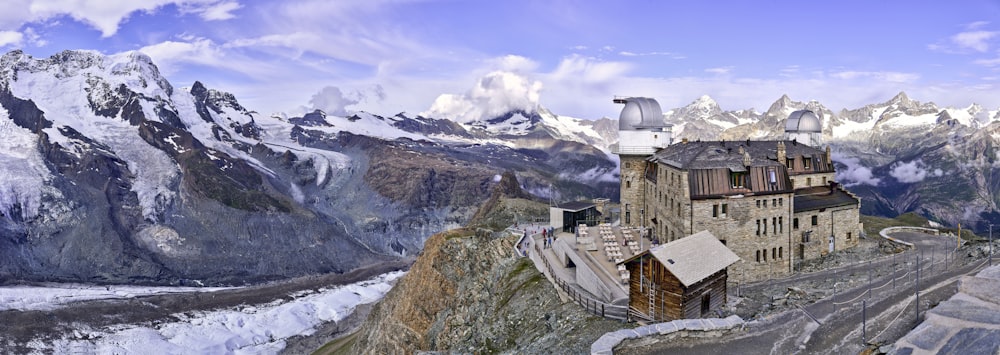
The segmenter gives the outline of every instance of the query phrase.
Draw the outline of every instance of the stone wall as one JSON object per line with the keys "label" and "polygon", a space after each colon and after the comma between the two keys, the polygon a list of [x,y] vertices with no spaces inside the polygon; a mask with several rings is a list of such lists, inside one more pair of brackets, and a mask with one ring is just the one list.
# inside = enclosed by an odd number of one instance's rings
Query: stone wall
{"label": "stone wall", "polygon": [[695,232],[707,229],[742,259],[728,269],[731,281],[750,281],[778,277],[789,273],[790,258],[788,245],[790,233],[789,224],[791,194],[786,194],[692,201],[693,208],[692,219]]}
{"label": "stone wall", "polygon": [[827,173],[801,174],[789,175],[794,190],[808,187],[829,186],[829,182],[835,181],[835,172],[829,172]]}
{"label": "stone wall", "polygon": [[621,211],[621,223],[625,226],[637,226],[641,225],[640,218],[640,211],[643,207],[643,199],[646,186],[644,174],[645,160],[648,156],[626,155],[619,155],[620,161],[621,180],[620,189]]}
{"label": "stone wall", "polygon": [[[844,250],[858,245],[861,229],[859,221],[859,208],[855,206],[844,206],[834,208],[800,212],[795,214],[793,218],[798,220],[799,226],[798,230],[793,227],[793,244],[795,244],[796,258],[812,259],[828,254],[831,248],[831,234],[833,238],[833,250]],[[816,224],[812,224],[815,216]]]}
{"label": "stone wall", "polygon": [[654,235],[663,243],[675,240],[683,237],[692,234],[690,222],[691,209],[690,198],[690,192],[686,172],[661,164],[657,167],[658,171],[657,180],[653,193],[655,198],[652,199],[651,208],[657,223],[651,223]]}

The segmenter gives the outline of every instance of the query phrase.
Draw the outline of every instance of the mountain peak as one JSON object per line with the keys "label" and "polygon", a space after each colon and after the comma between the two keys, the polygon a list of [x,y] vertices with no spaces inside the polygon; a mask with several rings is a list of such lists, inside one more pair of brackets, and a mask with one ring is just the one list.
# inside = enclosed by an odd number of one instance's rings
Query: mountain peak
{"label": "mountain peak", "polygon": [[893,97],[890,101],[891,102],[903,104],[908,104],[912,101],[904,91],[900,91],[897,95]]}

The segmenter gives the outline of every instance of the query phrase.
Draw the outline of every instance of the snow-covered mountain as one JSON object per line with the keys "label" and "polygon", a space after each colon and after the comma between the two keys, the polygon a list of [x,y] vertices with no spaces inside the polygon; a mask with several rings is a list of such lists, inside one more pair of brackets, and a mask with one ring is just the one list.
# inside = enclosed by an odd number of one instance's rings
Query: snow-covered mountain
{"label": "snow-covered mountain", "polygon": [[784,121],[794,110],[809,109],[816,113],[823,125],[823,140],[831,145],[841,166],[838,178],[863,198],[862,208],[865,213],[892,216],[913,211],[935,220],[951,225],[960,223],[983,231],[988,223],[1000,223],[997,206],[1000,202],[1000,178],[995,171],[1000,160],[1000,134],[993,133],[1000,127],[1000,109],[988,110],[974,103],[964,108],[938,107],[935,103],[915,101],[902,92],[887,101],[834,112],[817,101],[804,102],[794,101],[786,95],[778,99],[763,113],[756,113],[753,109],[722,111],[711,97],[703,96],[687,106],[667,111],[665,121],[673,124],[676,138],[715,140],[772,139],[781,137],[784,130]]}
{"label": "snow-covered mountain", "polygon": [[475,124],[401,114],[388,117],[362,112],[344,118],[315,111],[298,117],[262,116],[242,106],[233,95],[195,84],[178,89],[161,76],[149,57],[136,52],[108,55],[87,51],[66,51],[48,58],[35,58],[17,50],[0,57],[0,282],[10,279],[134,282],[165,284],[202,280],[207,283],[242,283],[321,272],[338,272],[418,252],[429,234],[464,223],[488,196],[491,186],[504,171],[514,171],[526,190],[546,199],[567,200],[579,197],[615,197],[617,164],[606,150],[611,140],[597,123],[555,115],[543,109],[536,112],[513,112]]}

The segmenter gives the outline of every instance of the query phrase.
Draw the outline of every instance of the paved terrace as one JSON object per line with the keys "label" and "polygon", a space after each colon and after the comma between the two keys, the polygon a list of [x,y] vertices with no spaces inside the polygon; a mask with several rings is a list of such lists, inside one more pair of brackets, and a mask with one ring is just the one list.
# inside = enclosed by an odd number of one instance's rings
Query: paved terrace
{"label": "paved terrace", "polygon": [[544,242],[540,227],[528,228],[528,255],[539,270],[549,277],[552,282],[567,292],[567,296],[582,304],[592,303],[597,310],[601,304],[622,308],[627,307],[628,299],[627,283],[629,275],[618,267],[617,262],[627,259],[649,248],[652,243],[646,238],[639,238],[638,230],[609,225],[588,227],[578,238],[574,233],[558,232],[552,246],[548,248],[543,248]]}

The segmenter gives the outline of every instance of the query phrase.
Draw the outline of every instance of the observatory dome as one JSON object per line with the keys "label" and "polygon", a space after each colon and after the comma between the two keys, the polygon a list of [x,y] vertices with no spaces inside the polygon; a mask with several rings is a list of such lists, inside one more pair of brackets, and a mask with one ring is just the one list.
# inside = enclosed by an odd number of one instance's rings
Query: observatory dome
{"label": "observatory dome", "polygon": [[661,108],[655,99],[642,97],[633,97],[624,99],[625,105],[620,114],[619,121],[619,130],[631,130],[657,128],[662,128],[666,126]]}
{"label": "observatory dome", "polygon": [[789,133],[791,132],[812,133],[822,133],[822,125],[816,114],[809,110],[799,110],[790,114],[786,122],[785,131]]}

